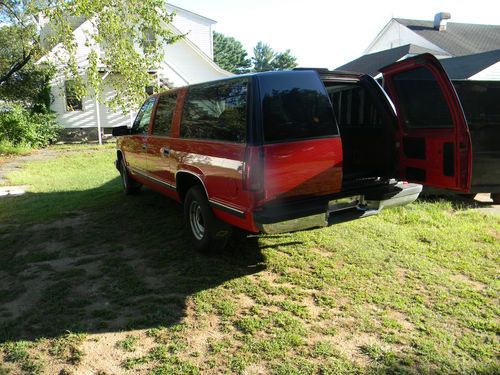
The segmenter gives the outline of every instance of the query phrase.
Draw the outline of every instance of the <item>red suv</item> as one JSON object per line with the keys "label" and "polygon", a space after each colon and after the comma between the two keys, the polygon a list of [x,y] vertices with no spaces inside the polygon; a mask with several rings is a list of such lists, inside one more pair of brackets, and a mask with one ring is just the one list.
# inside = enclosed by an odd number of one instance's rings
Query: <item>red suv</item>
{"label": "red suv", "polygon": [[[386,86],[395,106],[378,83],[368,75],[313,69],[252,74],[183,87],[152,96],[142,106],[131,129],[125,127],[115,128],[114,135],[118,135],[116,165],[121,174],[125,193],[134,193],[144,184],[184,204],[185,219],[195,245],[199,249],[220,248],[225,245],[233,226],[252,233],[277,233],[324,226],[378,213],[382,208],[404,205],[416,200],[424,184],[467,192],[470,182],[470,139],[462,110],[454,89],[438,61],[432,55],[421,55],[382,69]],[[397,182],[401,179],[418,183]]]}

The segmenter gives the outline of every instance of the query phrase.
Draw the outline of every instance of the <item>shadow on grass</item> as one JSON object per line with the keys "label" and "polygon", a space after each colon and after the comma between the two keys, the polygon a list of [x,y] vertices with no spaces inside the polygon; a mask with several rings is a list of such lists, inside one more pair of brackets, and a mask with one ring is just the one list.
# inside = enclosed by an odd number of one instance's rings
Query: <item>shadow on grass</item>
{"label": "shadow on grass", "polygon": [[[37,194],[29,193],[22,197],[13,198],[4,206],[16,213],[0,226],[0,343],[10,340],[29,339],[58,336],[66,332],[103,332],[176,325],[184,318],[188,298],[232,280],[261,271],[265,268],[257,237],[234,240],[225,252],[209,255],[198,254],[191,246],[184,232],[181,206],[159,194],[147,189],[137,196],[125,197],[121,192],[119,183],[116,179],[94,190]],[[37,218],[45,218],[43,224],[22,225]],[[58,220],[53,219],[58,211]]]}

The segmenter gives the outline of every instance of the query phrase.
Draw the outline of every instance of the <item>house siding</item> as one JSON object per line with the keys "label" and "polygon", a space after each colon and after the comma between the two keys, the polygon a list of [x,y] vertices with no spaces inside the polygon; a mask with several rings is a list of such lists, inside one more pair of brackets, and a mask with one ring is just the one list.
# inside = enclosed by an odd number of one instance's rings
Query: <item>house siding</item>
{"label": "house siding", "polygon": [[432,50],[445,52],[440,48],[394,20],[392,20],[384,32],[380,34],[378,38],[364,51],[365,55],[409,44],[413,44],[421,47],[430,49]]}
{"label": "house siding", "polygon": [[469,78],[471,80],[483,80],[496,81],[500,81],[500,61],[496,63],[487,68],[480,72]]}
{"label": "house siding", "polygon": [[[222,78],[233,75],[221,69],[211,60],[212,52],[212,35],[211,27],[214,22],[190,12],[179,9],[172,25],[178,30],[171,29],[175,32],[189,33],[188,38],[184,38],[172,45],[165,46],[165,60],[159,67],[158,74],[171,85],[175,87]],[[52,61],[56,66],[58,72],[51,82],[51,92],[53,100],[50,108],[57,113],[57,120],[64,128],[72,129],[97,128],[96,102],[94,98],[89,96],[82,98],[83,109],[78,111],[67,111],[66,108],[64,62],[67,58],[64,51],[57,46],[39,62]],[[102,91],[102,102],[98,104],[101,128],[108,128],[130,124],[133,119],[138,108],[131,108],[131,113],[122,114],[121,110],[114,111],[102,103],[114,96],[114,90],[110,87],[105,87]],[[91,22],[85,21],[74,31],[77,44],[76,58],[78,65],[82,72],[88,67],[88,55],[91,50],[89,46],[85,45],[87,33],[92,33],[93,27]]]}
{"label": "house siding", "polygon": [[195,44],[208,56],[213,59],[212,36],[212,26],[213,22],[201,17],[195,15],[189,12],[186,12],[182,10],[170,7],[167,4],[167,9],[170,13],[175,10],[176,14],[173,20],[173,25],[183,33],[188,35],[185,36]]}

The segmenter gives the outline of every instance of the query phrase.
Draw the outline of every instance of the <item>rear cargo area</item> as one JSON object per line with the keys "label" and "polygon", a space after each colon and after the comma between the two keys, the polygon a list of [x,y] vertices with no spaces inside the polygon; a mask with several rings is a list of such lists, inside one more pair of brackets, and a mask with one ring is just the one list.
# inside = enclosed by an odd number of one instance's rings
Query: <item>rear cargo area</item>
{"label": "rear cargo area", "polygon": [[361,81],[356,82],[326,81],[324,83],[331,101],[338,124],[343,148],[343,190],[348,190],[353,187],[359,187],[365,184],[369,185],[385,179],[395,177],[395,163],[397,159],[395,140],[396,125],[391,117],[380,105],[381,98],[377,98],[373,91],[368,88],[366,83]]}

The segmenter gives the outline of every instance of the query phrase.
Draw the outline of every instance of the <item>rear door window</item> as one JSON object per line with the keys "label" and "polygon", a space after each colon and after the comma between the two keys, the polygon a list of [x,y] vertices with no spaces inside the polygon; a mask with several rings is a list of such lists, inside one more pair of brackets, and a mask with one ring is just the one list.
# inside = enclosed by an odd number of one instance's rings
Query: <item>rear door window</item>
{"label": "rear door window", "polygon": [[331,104],[324,86],[316,73],[311,71],[289,72],[267,74],[259,76],[259,84],[261,95],[263,114],[263,124],[264,142],[270,143],[315,138],[329,137],[339,135]]}
{"label": "rear door window", "polygon": [[454,125],[449,108],[442,91],[436,79],[429,69],[422,67],[393,75],[393,84],[399,105],[404,126],[411,129],[416,129],[449,128],[453,128]]}
{"label": "rear door window", "polygon": [[171,94],[164,94],[159,97],[156,111],[154,119],[153,126],[152,134],[159,136],[170,136],[171,125],[172,125],[173,114],[175,110],[177,98],[177,93],[173,93]]}
{"label": "rear door window", "polygon": [[244,143],[246,140],[248,79],[245,78],[200,85],[190,88],[185,102],[180,134],[182,138],[205,139]]}

